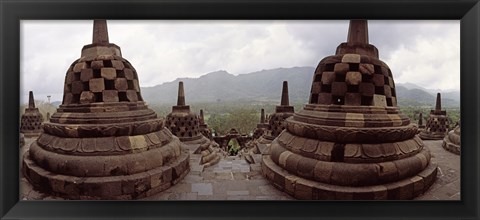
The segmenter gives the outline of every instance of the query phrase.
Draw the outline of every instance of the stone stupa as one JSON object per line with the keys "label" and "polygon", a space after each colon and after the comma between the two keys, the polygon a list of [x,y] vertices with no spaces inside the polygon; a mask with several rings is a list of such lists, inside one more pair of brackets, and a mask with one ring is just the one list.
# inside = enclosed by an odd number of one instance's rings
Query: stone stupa
{"label": "stone stupa", "polygon": [[268,128],[268,123],[265,122],[265,113],[263,107],[261,110],[260,123],[257,124],[256,128],[253,133],[252,137],[254,140],[260,138],[265,132]]}
{"label": "stone stupa", "polygon": [[268,129],[264,133],[261,138],[257,139],[259,144],[265,144],[269,145],[286,127],[285,122],[286,119],[294,114],[294,107],[289,105],[288,82],[283,80],[283,84],[281,98],[281,104],[275,108],[275,112],[269,116],[268,125]]}
{"label": "stone stupa", "polygon": [[190,106],[185,104],[185,95],[183,81],[179,82],[178,92],[177,105],[172,107],[172,112],[167,115],[166,120],[166,127],[176,136],[195,154],[201,154],[200,165],[207,167],[218,163],[221,158],[217,153],[215,142],[204,136],[200,129],[200,117],[195,113],[190,111]]}
{"label": "stone stupa", "polygon": [[457,126],[451,131],[448,134],[444,139],[442,145],[443,148],[449,151],[458,155],[462,154],[461,153],[461,128],[460,121]]}
{"label": "stone stupa", "polygon": [[183,149],[180,141],[164,125],[164,119],[158,118],[155,112],[149,108],[142,99],[136,69],[122,56],[120,47],[109,42],[106,20],[94,20],[93,25],[93,43],[83,47],[80,58],[72,63],[66,73],[63,102],[44,126],[44,132],[30,147],[29,151],[25,153],[23,161],[23,173],[34,187],[46,193],[70,199],[134,199],[153,195],[170,187],[182,179],[189,171],[189,155],[187,149]]}
{"label": "stone stupa", "polygon": [[429,117],[426,124],[425,128],[419,135],[421,139],[426,140],[442,140],[448,133],[448,119],[446,113],[446,111],[441,109],[441,94],[437,93],[435,109],[430,111]]}
{"label": "stone stupa", "polygon": [[25,112],[21,117],[20,133],[24,133],[24,137],[30,138],[28,137],[35,137],[39,136],[42,131],[42,129],[43,117],[38,108],[35,107],[34,97],[32,91],[29,91],[29,101],[28,106],[29,107],[25,108]]}
{"label": "stone stupa", "polygon": [[205,122],[203,109],[200,109],[199,122],[199,129],[203,136],[204,136],[211,140],[213,139],[212,134],[208,126]]}
{"label": "stone stupa", "polygon": [[271,144],[270,155],[263,155],[262,169],[266,177],[276,187],[298,199],[343,200],[361,199],[366,200],[411,199],[427,191],[436,178],[437,165],[430,161],[431,154],[417,134],[417,126],[410,123],[410,119],[399,112],[396,99],[395,86],[392,74],[388,66],[378,58],[378,51],[376,47],[368,43],[367,20],[352,20],[349,25],[348,40],[337,47],[336,55],[329,56],[321,60],[314,74],[309,103],[302,109],[286,120],[286,129]]}
{"label": "stone stupa", "polygon": [[425,124],[423,122],[423,113],[420,112],[419,114],[418,125],[419,129],[418,130],[419,133],[423,131],[425,128]]}

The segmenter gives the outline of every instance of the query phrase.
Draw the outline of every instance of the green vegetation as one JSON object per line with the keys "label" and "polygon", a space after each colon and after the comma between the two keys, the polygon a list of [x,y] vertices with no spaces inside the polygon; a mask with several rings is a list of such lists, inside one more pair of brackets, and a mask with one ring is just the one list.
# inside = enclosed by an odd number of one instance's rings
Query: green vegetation
{"label": "green vegetation", "polygon": [[228,145],[228,151],[229,155],[237,155],[238,151],[241,149],[240,145],[237,140],[238,139],[232,138],[233,139],[229,140]]}
{"label": "green vegetation", "polygon": [[[430,111],[434,107],[424,106],[418,106],[416,107],[410,106],[406,107],[400,107],[401,112],[410,118],[412,123],[418,123],[419,118],[419,114],[422,113],[423,117],[423,121],[424,125],[425,125],[430,113]],[[451,107],[449,108],[443,108],[441,109],[446,110],[449,121],[450,123],[448,128],[453,129],[455,124],[460,120],[460,108],[456,107]]]}

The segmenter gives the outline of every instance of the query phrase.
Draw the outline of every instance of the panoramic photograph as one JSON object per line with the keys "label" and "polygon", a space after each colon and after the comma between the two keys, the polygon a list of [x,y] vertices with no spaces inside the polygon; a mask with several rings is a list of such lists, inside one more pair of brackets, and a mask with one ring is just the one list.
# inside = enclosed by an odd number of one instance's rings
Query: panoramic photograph
{"label": "panoramic photograph", "polygon": [[437,200],[461,200],[460,81],[460,21],[449,20],[21,20],[20,25],[20,114],[19,122],[20,200]]}

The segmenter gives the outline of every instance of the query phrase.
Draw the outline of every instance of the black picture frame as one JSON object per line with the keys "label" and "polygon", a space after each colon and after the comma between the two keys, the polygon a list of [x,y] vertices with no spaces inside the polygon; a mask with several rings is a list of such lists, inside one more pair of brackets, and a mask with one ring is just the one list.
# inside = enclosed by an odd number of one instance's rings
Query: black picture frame
{"label": "black picture frame", "polygon": [[[313,218],[344,219],[360,218],[371,219],[479,219],[479,128],[480,42],[480,5],[478,0],[381,0],[361,1],[341,0],[256,0],[181,0],[101,1],[15,0],[0,0],[1,29],[0,92],[0,215],[1,219],[91,219],[95,218],[108,219],[234,219],[238,218],[259,219],[267,218],[276,219],[309,219]],[[19,201],[19,163],[18,158],[19,120],[20,19],[92,19],[104,19],[352,19],[356,18],[373,19],[432,19],[461,20],[461,113],[462,119],[461,192],[462,200],[434,202],[430,201],[270,201]]]}

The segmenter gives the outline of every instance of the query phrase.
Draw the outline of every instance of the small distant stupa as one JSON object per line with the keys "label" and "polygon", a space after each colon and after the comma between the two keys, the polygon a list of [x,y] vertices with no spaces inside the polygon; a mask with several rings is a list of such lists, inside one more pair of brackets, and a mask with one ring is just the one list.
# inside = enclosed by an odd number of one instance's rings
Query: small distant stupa
{"label": "small distant stupa", "polygon": [[191,151],[196,154],[201,154],[200,164],[205,166],[210,166],[218,163],[221,158],[214,147],[216,146],[214,141],[211,140],[203,135],[200,129],[200,117],[195,113],[190,111],[190,106],[185,104],[185,98],[184,85],[182,81],[179,82],[178,92],[177,105],[172,107],[172,112],[167,115],[166,120],[166,127],[185,144],[186,144]]}
{"label": "small distant stupa", "polygon": [[428,119],[426,125],[425,129],[419,134],[420,138],[424,140],[441,140],[447,135],[448,131],[448,120],[447,116],[446,111],[441,109],[441,94],[437,93],[435,109],[430,111],[430,114]]}
{"label": "small distant stupa", "polygon": [[39,111],[39,109],[35,107],[34,96],[32,91],[29,91],[29,103],[27,109],[26,107],[25,112],[21,117],[21,119],[20,132],[24,134],[25,137],[34,137],[39,136],[42,131],[43,116],[42,115]]}
{"label": "small distant stupa", "polygon": [[263,108],[261,110],[260,123],[258,123],[256,128],[253,133],[252,137],[253,139],[257,139],[261,137],[265,132],[268,128],[268,123],[265,123],[265,112]]}
{"label": "small distant stupa", "polygon": [[444,139],[442,145],[443,148],[453,153],[460,155],[461,153],[461,128],[460,121],[457,126],[451,131],[448,134]]}
{"label": "small distant stupa", "polygon": [[264,144],[270,144],[286,127],[285,120],[294,114],[294,107],[289,104],[288,81],[283,81],[282,93],[281,97],[281,101],[280,105],[275,107],[275,112],[269,116],[268,127],[266,131],[262,137],[258,141],[259,143]]}

